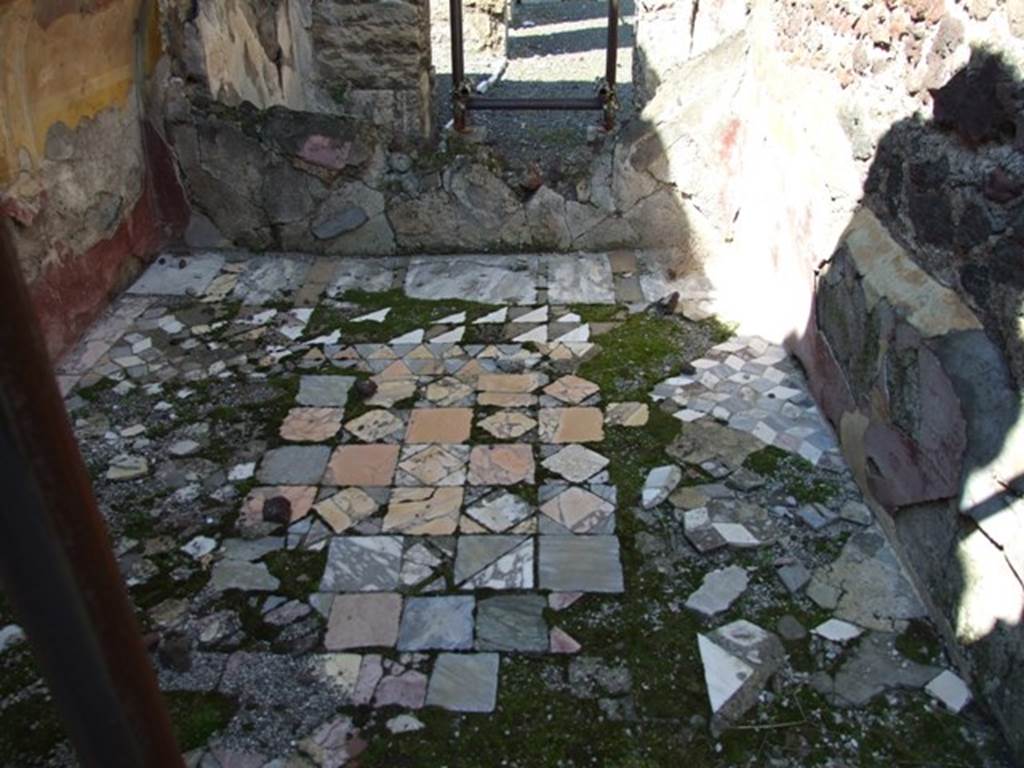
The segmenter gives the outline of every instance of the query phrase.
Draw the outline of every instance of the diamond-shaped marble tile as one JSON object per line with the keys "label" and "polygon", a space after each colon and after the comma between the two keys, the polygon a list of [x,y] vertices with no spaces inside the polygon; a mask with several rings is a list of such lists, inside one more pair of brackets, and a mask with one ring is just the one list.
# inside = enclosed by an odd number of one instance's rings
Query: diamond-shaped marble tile
{"label": "diamond-shaped marble tile", "polygon": [[603,456],[579,444],[573,444],[566,447],[544,460],[542,464],[545,468],[559,475],[572,482],[581,483],[588,479],[603,469],[609,464],[609,460]]}
{"label": "diamond-shaped marble tile", "polygon": [[405,431],[405,425],[403,420],[388,410],[370,410],[345,424],[347,430],[363,442],[372,443],[390,442],[401,439]]}
{"label": "diamond-shaped marble tile", "polygon": [[427,485],[425,486],[451,486],[462,485],[466,480],[466,469],[470,448],[464,445],[424,445],[407,445],[403,447],[395,480],[395,485],[406,486]]}
{"label": "diamond-shaped marble tile", "polygon": [[478,426],[496,438],[507,440],[521,437],[537,426],[537,422],[525,413],[518,411],[510,411],[506,410],[492,414],[478,422]]}
{"label": "diamond-shaped marble tile", "polygon": [[431,383],[426,387],[425,396],[428,401],[438,406],[452,406],[464,404],[474,396],[475,389],[457,378],[453,377],[445,377]]}
{"label": "diamond-shaped marble tile", "polygon": [[572,375],[566,375],[546,386],[543,391],[548,395],[566,403],[574,405],[579,404],[599,391],[599,387],[591,381]]}
{"label": "diamond-shaped marble tile", "polygon": [[460,526],[462,532],[487,533],[504,533],[509,532],[528,533],[523,528],[524,524],[530,523],[534,513],[534,507],[530,502],[511,492],[501,489],[487,493],[477,500],[467,505]]}
{"label": "diamond-shaped marble tile", "polygon": [[503,444],[501,445],[482,445],[474,446],[470,455],[469,476],[468,480],[471,485],[494,486],[502,486],[515,485],[522,482],[533,483],[535,470],[532,446],[527,444]]}
{"label": "diamond-shaped marble tile", "polygon": [[540,512],[545,516],[541,520],[541,533],[587,534],[598,533],[611,533],[614,529],[614,521],[615,505],[589,491],[577,486],[571,486],[557,492],[552,498],[540,505]]}

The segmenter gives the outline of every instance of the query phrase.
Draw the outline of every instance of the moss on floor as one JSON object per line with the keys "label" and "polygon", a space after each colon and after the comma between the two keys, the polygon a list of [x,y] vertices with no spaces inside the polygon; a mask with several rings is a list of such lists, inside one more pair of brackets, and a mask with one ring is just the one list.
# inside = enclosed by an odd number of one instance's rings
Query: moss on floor
{"label": "moss on floor", "polygon": [[659,728],[648,731],[631,722],[611,722],[604,718],[595,700],[577,698],[566,692],[549,690],[543,680],[565,663],[519,657],[502,658],[499,706],[493,715],[459,716],[429,707],[416,714],[427,726],[419,732],[391,736],[384,734],[370,740],[369,749],[360,757],[360,764],[367,767],[386,766],[390,768],[437,767],[462,768],[492,768],[497,765],[521,768],[554,768],[570,765],[598,765],[609,768],[633,768],[678,765],[678,758],[690,748],[686,736],[677,729]]}
{"label": "moss on floor", "polygon": [[678,420],[657,408],[651,408],[648,424],[640,428],[612,426],[605,429],[605,441],[595,448],[610,460],[609,470],[612,482],[617,488],[620,507],[631,506],[637,502],[645,479],[651,468],[671,462],[664,449],[678,436],[682,425]]}
{"label": "moss on floor", "polygon": [[[469,322],[494,310],[495,306],[460,299],[426,300],[409,297],[400,288],[382,292],[368,292],[360,290],[349,290],[339,298],[352,306],[348,307],[331,306],[322,301],[314,311],[307,326],[306,335],[313,336],[339,330],[347,343],[370,342],[383,342],[414,330],[427,328],[446,316],[465,311]],[[392,308],[383,322],[352,322],[353,318],[388,307]],[[469,325],[466,330],[468,335],[473,327]]]}
{"label": "moss on floor", "polygon": [[942,642],[934,627],[930,622],[918,619],[911,619],[909,623],[907,629],[895,639],[896,649],[905,657],[921,664],[935,664],[942,659]]}
{"label": "moss on floor", "polygon": [[[129,589],[133,601],[137,607],[145,609],[151,608],[168,599],[186,599],[197,593],[209,580],[209,573],[198,569],[193,569],[190,559],[179,551],[174,551],[151,556],[150,561],[158,568],[158,573],[141,584]],[[174,572],[181,567],[187,568],[189,575],[185,578],[176,578]]]}
{"label": "moss on floor", "polygon": [[570,311],[578,314],[585,323],[609,322],[617,320],[625,320],[627,316],[627,310],[620,305],[616,304],[576,304],[570,306]]}
{"label": "moss on floor", "polygon": [[65,738],[62,726],[52,699],[47,695],[41,693],[28,696],[0,710],[0,766],[24,767],[44,764],[45,760]]}
{"label": "moss on floor", "polygon": [[317,591],[326,566],[327,551],[325,547],[322,551],[298,550],[281,550],[270,553],[265,559],[268,569],[282,583],[276,593],[292,598],[307,600],[310,595]]}
{"label": "moss on floor", "polygon": [[815,468],[811,463],[800,457],[773,446],[768,446],[749,455],[744,463],[745,467],[764,476],[781,480],[787,493],[792,496],[800,503],[826,503],[836,495],[840,489],[832,479],[824,472]]}
{"label": "moss on floor", "polygon": [[204,746],[214,734],[223,729],[230,721],[238,707],[236,699],[214,692],[170,691],[163,694],[170,715],[174,732],[180,748],[184,752]]}
{"label": "moss on floor", "polygon": [[649,393],[658,382],[681,372],[689,359],[697,357],[712,345],[710,332],[702,326],[674,317],[659,316],[651,313],[642,313],[631,316],[616,328],[596,338],[601,353],[582,364],[577,371],[578,375],[600,385],[604,401],[635,400],[647,401]]}

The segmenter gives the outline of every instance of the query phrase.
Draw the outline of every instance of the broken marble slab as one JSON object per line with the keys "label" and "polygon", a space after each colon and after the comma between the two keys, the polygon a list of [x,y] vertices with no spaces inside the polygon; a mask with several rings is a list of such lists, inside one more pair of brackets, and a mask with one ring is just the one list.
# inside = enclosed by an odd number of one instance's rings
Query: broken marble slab
{"label": "broken marble slab", "polygon": [[711,731],[716,736],[738,721],[756,702],[761,691],[773,675],[781,666],[785,655],[783,645],[777,636],[746,620],[738,620],[708,633],[698,635],[698,646],[704,670],[704,676],[712,712]]}
{"label": "broken marble slab", "polygon": [[355,377],[349,376],[314,375],[305,375],[300,378],[300,386],[296,401],[299,405],[342,408],[346,404],[349,392],[356,381]]}
{"label": "broken marble slab", "polygon": [[289,296],[300,288],[311,265],[310,260],[277,255],[249,257],[245,263],[246,269],[241,274],[232,294],[233,298],[241,300],[246,305],[264,305]]}
{"label": "broken marble slab", "polygon": [[148,461],[144,457],[124,454],[120,454],[111,459],[106,475],[107,480],[118,481],[133,480],[147,475],[149,471]]}
{"label": "broken marble slab", "polygon": [[870,632],[865,635],[851,655],[836,672],[834,677],[825,672],[817,672],[811,679],[811,685],[835,705],[861,707],[887,690],[898,688],[920,689],[934,679],[941,671],[937,668],[916,663],[900,655],[895,648],[896,635],[882,632]]}
{"label": "broken marble slab", "polygon": [[642,505],[645,509],[649,509],[660,504],[668,498],[682,480],[682,471],[677,465],[665,465],[654,468],[650,471],[645,481],[642,491]]}
{"label": "broken marble slab", "polygon": [[848,622],[839,619],[831,618],[810,630],[813,634],[835,643],[844,644],[860,636],[864,631],[862,628]]}
{"label": "broken marble slab", "polygon": [[483,304],[536,304],[539,260],[537,255],[503,256],[466,255],[457,257],[435,256],[415,256],[408,265],[405,283],[406,294],[413,298],[434,300],[441,299],[464,299],[468,297]]}
{"label": "broken marble slab", "polygon": [[548,299],[554,304],[614,304],[616,300],[611,266],[606,254],[569,254],[552,256],[547,259],[548,269]]}
{"label": "broken marble slab", "polygon": [[[757,548],[770,543],[771,538],[762,538],[751,530],[759,523],[756,512],[760,509],[752,505],[744,505],[747,509],[738,509],[738,503],[731,503],[727,505],[716,505],[713,500],[708,506],[687,510],[682,514],[685,536],[700,553],[705,553],[727,546],[738,548]],[[746,521],[737,523],[737,518]]]}
{"label": "broken marble slab", "polygon": [[876,525],[854,533],[846,543],[835,561],[816,570],[807,588],[807,594],[822,607],[833,611],[836,617],[868,629],[883,631],[902,631],[907,620],[926,617],[926,611],[888,541]]}
{"label": "broken marble slab", "polygon": [[280,585],[279,580],[271,574],[265,564],[248,562],[243,560],[235,560],[225,559],[216,563],[213,568],[209,584],[210,588],[216,592],[231,590],[254,591],[275,591]]}
{"label": "broken marble slab", "polygon": [[382,292],[391,289],[394,279],[394,259],[386,258],[367,259],[363,258],[343,258],[338,260],[332,280],[327,289],[327,297],[335,298],[350,290],[356,289],[368,292]]}
{"label": "broken marble slab", "polygon": [[777,569],[777,573],[780,579],[791,594],[798,594],[810,580],[811,576],[810,571],[801,563],[795,562],[779,566]]}
{"label": "broken marble slab", "polygon": [[739,470],[750,455],[764,447],[763,443],[746,433],[706,419],[689,423],[677,439],[666,449],[666,453],[677,461],[698,466],[715,465],[724,468],[726,474]]}
{"label": "broken marble slab", "polygon": [[530,522],[534,512],[534,506],[519,496],[503,489],[498,489],[487,493],[467,505],[460,523],[461,529],[465,532],[470,532],[469,519],[484,528],[483,532],[489,531],[494,533],[519,532],[518,527]]}
{"label": "broken marble slab", "polygon": [[199,253],[186,257],[169,254],[161,255],[126,292],[135,295],[200,296],[220,272],[224,263],[223,256],[211,253]]}
{"label": "broken marble slab", "polygon": [[925,688],[926,692],[944,704],[952,713],[958,713],[971,701],[972,695],[967,685],[958,675],[946,670],[935,677]]}
{"label": "broken marble slab", "polygon": [[796,509],[796,517],[813,530],[817,531],[826,527],[835,521],[835,515],[822,504],[805,504]]}
{"label": "broken marble slab", "polygon": [[690,595],[685,603],[686,607],[704,616],[709,617],[726,610],[733,604],[746,589],[748,585],[748,575],[744,568],[737,566],[729,566],[708,573],[703,579],[701,587]]}
{"label": "broken marble slab", "polygon": [[606,407],[605,420],[605,426],[641,427],[647,424],[649,417],[649,408],[646,403],[627,401],[611,403]]}
{"label": "broken marble slab", "polygon": [[438,706],[452,711],[486,713],[493,711],[496,705],[500,656],[496,653],[474,653],[464,654],[440,653],[437,658],[430,680],[426,701],[427,706]]}

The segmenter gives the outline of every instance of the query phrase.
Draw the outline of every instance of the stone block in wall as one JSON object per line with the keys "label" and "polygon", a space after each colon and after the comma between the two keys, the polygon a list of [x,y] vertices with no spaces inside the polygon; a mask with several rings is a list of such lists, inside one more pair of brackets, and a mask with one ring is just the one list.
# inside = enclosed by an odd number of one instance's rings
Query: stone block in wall
{"label": "stone block in wall", "polygon": [[386,163],[380,137],[367,122],[335,116],[297,112],[279,107],[260,111],[248,105],[233,110],[217,104],[200,103],[191,113],[168,126],[183,177],[194,211],[208,219],[219,234],[233,244],[257,250],[278,249],[330,253],[386,254],[395,251],[394,235],[384,213],[385,197],[379,188]]}
{"label": "stone block in wall", "polygon": [[246,102],[262,110],[280,105],[300,112],[345,115],[372,119],[376,125],[388,128],[399,141],[419,141],[432,135],[430,115],[431,63],[428,0],[270,0],[236,0],[199,4],[195,13],[188,7],[162,0],[165,45],[176,65],[176,74],[204,89],[215,101],[234,108]]}
{"label": "stone block in wall", "polygon": [[[469,71],[476,71],[475,65],[506,59],[508,52],[508,28],[510,20],[510,0],[463,0],[463,47]],[[431,5],[431,35],[435,57],[443,56],[446,63],[450,55],[450,4],[448,0],[436,0]]]}
{"label": "stone block in wall", "polygon": [[391,128],[397,138],[411,141],[427,139],[432,133],[430,96],[431,82],[430,13],[428,0],[394,0],[387,2],[372,0],[314,0],[311,17],[313,75],[321,90],[335,101],[335,112],[371,118],[377,125]]}

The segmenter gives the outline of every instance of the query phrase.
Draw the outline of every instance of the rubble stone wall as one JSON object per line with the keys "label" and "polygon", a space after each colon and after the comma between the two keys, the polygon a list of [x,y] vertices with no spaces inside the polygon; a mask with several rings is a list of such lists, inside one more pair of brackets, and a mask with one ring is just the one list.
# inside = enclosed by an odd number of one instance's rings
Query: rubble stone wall
{"label": "rubble stone wall", "polygon": [[280,105],[297,111],[366,119],[398,142],[418,142],[432,136],[430,100],[431,68],[429,3],[425,0],[398,0],[386,3],[363,0],[228,0],[220,3],[192,3],[185,0],[160,0],[164,19],[163,32],[175,79],[194,85],[196,92],[232,108],[247,103],[261,110]]}
{"label": "rubble stone wall", "polygon": [[[157,246],[184,217],[169,153],[155,130],[145,122],[138,83],[154,65],[159,46],[152,47],[157,19],[148,4],[139,0],[117,0],[79,4],[15,0],[0,8],[0,222],[9,230],[52,354],[57,355],[96,317],[112,296],[136,275]],[[139,21],[145,34],[135,33]]]}
{"label": "rubble stone wall", "polygon": [[1014,749],[1024,755],[1024,706],[1014,692],[1024,688],[1024,396],[1024,319],[1024,132],[1024,15],[1014,3],[928,0],[891,4],[799,0],[787,4],[724,3],[715,22],[701,23],[709,5],[647,1],[638,6],[636,76],[650,133],[630,151],[631,160],[681,191],[689,229],[702,234],[690,257],[716,284],[718,311],[755,331],[786,340],[805,365],[817,398],[834,424],[855,475],[873,501],[949,641],[950,650],[999,718]]}

